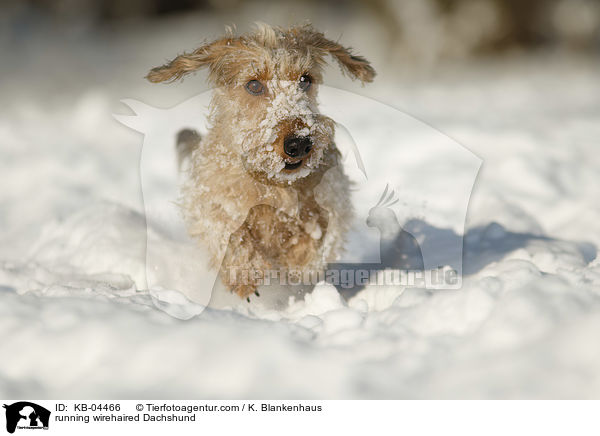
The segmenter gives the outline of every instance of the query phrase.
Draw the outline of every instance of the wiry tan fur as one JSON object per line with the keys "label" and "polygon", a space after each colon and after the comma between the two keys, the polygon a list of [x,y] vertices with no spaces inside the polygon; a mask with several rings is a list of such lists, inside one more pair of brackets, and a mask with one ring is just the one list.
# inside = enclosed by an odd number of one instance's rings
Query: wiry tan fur
{"label": "wiry tan fur", "polygon": [[[152,82],[174,81],[203,67],[208,68],[210,81],[216,86],[210,109],[210,131],[191,152],[189,174],[182,187],[180,205],[189,233],[208,247],[214,267],[221,267],[221,279],[238,295],[245,298],[257,290],[257,282],[243,282],[229,272],[233,269],[246,269],[260,274],[273,269],[319,271],[339,254],[352,218],[349,182],[340,165],[340,155],[333,141],[334,121],[318,113],[316,96],[326,56],[331,55],[347,74],[364,82],[371,82],[376,72],[366,60],[306,25],[285,29],[260,24],[255,32],[238,36],[229,31],[226,36],[175,58],[164,65],[151,70],[147,77]],[[313,148],[297,169],[285,169],[285,163],[292,163],[283,148],[284,139],[289,134],[307,136],[313,140]],[[265,87],[265,95],[251,95],[244,86],[251,80],[259,80]],[[313,79],[309,90],[301,90],[298,85],[300,77],[307,74]]]}

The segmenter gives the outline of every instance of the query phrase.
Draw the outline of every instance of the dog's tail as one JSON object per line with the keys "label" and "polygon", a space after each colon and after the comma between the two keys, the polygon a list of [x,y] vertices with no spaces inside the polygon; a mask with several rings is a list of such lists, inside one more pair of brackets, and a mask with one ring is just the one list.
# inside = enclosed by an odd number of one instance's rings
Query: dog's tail
{"label": "dog's tail", "polygon": [[176,148],[178,165],[178,169],[181,171],[184,165],[191,155],[193,151],[200,143],[201,139],[201,135],[195,130],[186,128],[179,131],[177,135],[176,142]]}

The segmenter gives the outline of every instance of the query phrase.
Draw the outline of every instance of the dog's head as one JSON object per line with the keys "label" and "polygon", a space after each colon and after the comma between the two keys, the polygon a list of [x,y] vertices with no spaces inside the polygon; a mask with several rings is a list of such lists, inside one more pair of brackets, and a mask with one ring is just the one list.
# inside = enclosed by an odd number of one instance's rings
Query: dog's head
{"label": "dog's head", "polygon": [[322,71],[326,56],[331,55],[351,78],[367,82],[374,80],[375,72],[367,60],[351,53],[350,49],[328,39],[309,25],[298,26],[287,29],[260,24],[254,33],[236,36],[231,31],[224,37],[203,46],[190,53],[184,53],[166,64],[151,70],[146,79],[152,82],[174,81],[204,67],[209,68],[209,79],[216,87],[211,109],[211,124],[218,143],[228,149],[215,151],[240,156],[246,170],[277,182],[291,183],[306,176],[318,168],[333,141],[334,121],[320,114],[317,107],[317,87],[322,81]]}

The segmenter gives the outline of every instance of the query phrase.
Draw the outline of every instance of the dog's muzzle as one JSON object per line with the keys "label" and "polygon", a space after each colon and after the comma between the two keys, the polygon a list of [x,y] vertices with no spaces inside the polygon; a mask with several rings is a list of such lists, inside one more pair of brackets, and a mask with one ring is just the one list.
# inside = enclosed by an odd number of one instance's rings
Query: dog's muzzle
{"label": "dog's muzzle", "polygon": [[311,138],[306,136],[301,137],[291,135],[293,136],[287,136],[284,140],[284,151],[286,155],[294,159],[301,159],[308,155],[312,148],[313,144]]}

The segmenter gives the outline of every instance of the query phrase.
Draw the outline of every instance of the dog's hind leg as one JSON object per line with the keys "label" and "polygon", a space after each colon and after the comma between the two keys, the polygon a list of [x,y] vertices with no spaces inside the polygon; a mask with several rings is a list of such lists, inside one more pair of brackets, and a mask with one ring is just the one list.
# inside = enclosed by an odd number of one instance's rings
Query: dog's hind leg
{"label": "dog's hind leg", "polygon": [[177,135],[176,142],[176,147],[178,168],[181,172],[184,164],[191,155],[193,151],[200,143],[201,139],[201,135],[195,130],[186,128],[179,131]]}

